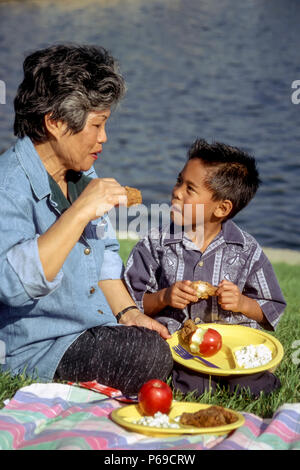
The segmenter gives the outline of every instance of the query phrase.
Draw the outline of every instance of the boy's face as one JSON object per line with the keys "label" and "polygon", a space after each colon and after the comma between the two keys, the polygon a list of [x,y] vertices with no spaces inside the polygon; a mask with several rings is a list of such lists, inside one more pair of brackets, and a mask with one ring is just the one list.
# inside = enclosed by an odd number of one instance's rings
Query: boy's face
{"label": "boy's face", "polygon": [[175,185],[172,192],[172,208],[171,215],[173,222],[177,225],[195,229],[199,224],[204,224],[204,226],[216,220],[214,215],[215,211],[219,205],[221,201],[213,201],[212,196],[212,192],[207,189],[204,185],[204,179],[207,170],[200,159],[195,158],[188,161],[183,169],[179,174]]}

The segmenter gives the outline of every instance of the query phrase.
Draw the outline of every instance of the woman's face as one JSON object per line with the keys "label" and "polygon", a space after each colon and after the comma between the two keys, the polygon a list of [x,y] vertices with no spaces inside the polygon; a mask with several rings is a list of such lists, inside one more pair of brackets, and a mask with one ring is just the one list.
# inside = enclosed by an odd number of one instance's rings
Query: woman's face
{"label": "woman's face", "polygon": [[102,150],[102,144],[106,142],[107,138],[105,128],[106,122],[110,115],[110,110],[105,110],[101,111],[94,111],[89,113],[84,128],[79,132],[75,134],[71,134],[70,132],[65,133],[66,127],[65,123],[60,124],[59,132],[57,132],[55,141],[52,144],[57,157],[58,157],[60,162],[66,170],[71,169],[78,171],[87,171],[94,164]]}

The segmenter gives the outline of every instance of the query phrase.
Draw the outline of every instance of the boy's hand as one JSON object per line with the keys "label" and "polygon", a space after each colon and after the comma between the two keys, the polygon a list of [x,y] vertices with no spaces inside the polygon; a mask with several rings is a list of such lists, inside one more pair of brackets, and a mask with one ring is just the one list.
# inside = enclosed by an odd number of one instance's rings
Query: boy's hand
{"label": "boy's hand", "polygon": [[237,285],[231,282],[224,279],[219,285],[216,293],[218,297],[218,302],[223,310],[229,310],[233,312],[243,312],[244,297],[241,292]]}
{"label": "boy's hand", "polygon": [[183,281],[178,281],[164,291],[164,300],[165,304],[177,308],[182,309],[186,307],[189,303],[198,301],[198,298],[196,294],[194,289],[190,287],[192,281],[187,280]]}

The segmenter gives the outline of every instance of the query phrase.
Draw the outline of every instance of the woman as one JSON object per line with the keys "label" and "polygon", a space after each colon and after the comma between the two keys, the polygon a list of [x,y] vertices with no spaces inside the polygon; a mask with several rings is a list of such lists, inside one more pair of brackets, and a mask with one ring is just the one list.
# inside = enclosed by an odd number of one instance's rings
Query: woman
{"label": "woman", "polygon": [[[169,335],[165,327],[139,312],[121,280],[122,263],[118,253],[118,245],[107,215],[109,209],[119,204],[119,200],[126,195],[125,189],[113,178],[98,178],[92,166],[106,141],[105,125],[112,109],[124,95],[124,82],[118,72],[113,58],[101,47],[57,45],[35,52],[24,60],[24,78],[16,95],[14,132],[18,139],[15,145],[0,157],[0,198],[2,214],[0,225],[0,260],[1,272],[0,295],[0,339],[5,343],[6,353],[4,369],[17,373],[25,371],[43,381],[60,380],[82,381],[93,380],[121,389],[125,393],[135,393],[143,383],[151,378],[165,379],[172,368],[172,359],[166,339]],[[99,228],[99,221],[106,224],[105,237]]]}

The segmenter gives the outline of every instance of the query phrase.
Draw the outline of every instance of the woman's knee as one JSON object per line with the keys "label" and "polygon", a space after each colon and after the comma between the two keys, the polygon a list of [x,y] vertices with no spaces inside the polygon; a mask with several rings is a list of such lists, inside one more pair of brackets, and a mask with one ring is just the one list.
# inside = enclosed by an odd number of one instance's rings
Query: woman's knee
{"label": "woman's knee", "polygon": [[153,375],[153,378],[158,378],[162,380],[165,380],[171,372],[173,367],[173,360],[169,345],[158,333],[154,331],[148,330],[147,333],[150,338],[150,344],[148,344],[147,350],[151,357],[151,367],[148,374]]}

